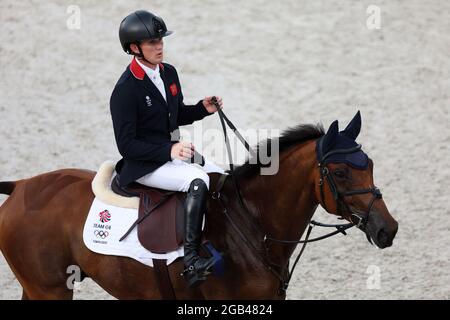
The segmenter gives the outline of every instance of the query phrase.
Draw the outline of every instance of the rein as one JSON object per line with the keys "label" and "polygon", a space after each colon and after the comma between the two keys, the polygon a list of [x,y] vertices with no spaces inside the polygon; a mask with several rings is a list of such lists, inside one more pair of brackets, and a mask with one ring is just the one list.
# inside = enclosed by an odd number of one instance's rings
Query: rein
{"label": "rein", "polygon": [[[253,244],[249,240],[239,227],[233,220],[229,214],[221,193],[222,188],[228,175],[222,175],[219,180],[217,188],[211,195],[212,199],[217,200],[221,206],[224,214],[239,236],[253,251],[258,253],[257,257],[266,267],[270,271],[279,279],[281,285],[280,289],[285,293],[288,287],[296,266],[305,249],[307,243],[313,242],[325,239],[340,233],[346,235],[346,230],[356,225],[353,221],[346,224],[325,224],[311,220],[304,240],[282,240],[269,237],[265,234],[262,243],[264,247],[264,254]],[[234,173],[231,149],[229,142],[225,122],[230,127],[251,155],[256,156],[255,152],[248,143],[242,136],[232,122],[228,119],[219,106],[215,97],[213,97],[212,102],[216,107],[218,112],[222,127],[229,160],[229,164],[230,168],[229,173],[233,181],[235,191],[239,201],[239,208],[244,210],[248,215],[250,213],[242,198],[237,179]],[[269,261],[267,243],[269,241],[284,245],[303,244],[290,271],[288,270],[287,277],[283,275],[288,267],[288,265],[282,269],[281,274],[272,267],[275,266],[281,267]],[[336,228],[336,230],[325,235],[310,239],[308,239],[314,226],[329,228]],[[326,156],[327,157],[338,152],[351,153],[356,151],[348,150],[336,150],[328,153]],[[363,190],[351,191],[345,195],[362,193]],[[323,184],[322,169],[321,171],[321,183]],[[323,191],[321,186],[321,194],[323,199]],[[373,203],[373,200],[369,208],[369,213]],[[258,230],[263,229],[259,225]],[[319,163],[319,167],[322,168],[321,163]],[[335,187],[334,180],[332,185]],[[328,170],[326,166],[322,167]],[[357,224],[358,228],[360,223]]]}

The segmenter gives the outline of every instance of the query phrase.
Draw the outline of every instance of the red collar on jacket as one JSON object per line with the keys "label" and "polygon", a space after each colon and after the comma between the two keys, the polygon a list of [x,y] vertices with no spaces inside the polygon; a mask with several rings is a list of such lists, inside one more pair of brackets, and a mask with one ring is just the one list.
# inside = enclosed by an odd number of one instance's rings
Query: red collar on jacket
{"label": "red collar on jacket", "polygon": [[[130,66],[130,70],[134,77],[139,80],[143,80],[145,76],[145,72],[143,68],[137,63],[136,58],[133,58],[131,63]],[[160,70],[164,71],[164,67],[162,63],[160,63],[159,66]]]}

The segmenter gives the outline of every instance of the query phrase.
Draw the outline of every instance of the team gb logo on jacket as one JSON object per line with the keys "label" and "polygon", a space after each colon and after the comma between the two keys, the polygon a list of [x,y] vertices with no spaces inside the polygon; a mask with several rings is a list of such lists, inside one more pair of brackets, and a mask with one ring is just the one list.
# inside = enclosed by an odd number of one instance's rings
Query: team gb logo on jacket
{"label": "team gb logo on jacket", "polygon": [[146,96],[145,99],[146,99],[146,103],[148,107],[152,106],[152,104],[151,100],[149,96]]}

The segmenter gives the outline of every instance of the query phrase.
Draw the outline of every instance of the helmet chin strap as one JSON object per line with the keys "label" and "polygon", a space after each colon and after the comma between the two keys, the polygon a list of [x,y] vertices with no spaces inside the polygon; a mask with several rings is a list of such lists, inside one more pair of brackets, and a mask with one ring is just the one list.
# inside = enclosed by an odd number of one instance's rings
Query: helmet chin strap
{"label": "helmet chin strap", "polygon": [[133,52],[133,56],[134,55],[140,59],[141,59],[146,62],[152,65],[155,65],[155,63],[153,63],[147,60],[144,55],[142,50],[140,44],[136,44],[138,48],[139,52],[139,54],[137,54]]}
{"label": "helmet chin strap", "polygon": [[141,48],[140,44],[137,44],[138,49],[139,51],[139,55],[136,56],[145,61],[146,61],[146,62],[151,64],[152,63],[148,61],[145,57]]}

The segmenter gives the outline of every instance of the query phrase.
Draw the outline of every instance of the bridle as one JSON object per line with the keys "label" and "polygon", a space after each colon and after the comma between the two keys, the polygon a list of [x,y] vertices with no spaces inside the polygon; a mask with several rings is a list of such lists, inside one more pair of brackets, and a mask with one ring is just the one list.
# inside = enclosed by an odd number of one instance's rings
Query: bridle
{"label": "bridle", "polygon": [[[307,243],[313,242],[325,239],[340,233],[346,235],[346,230],[354,226],[359,228],[365,230],[371,209],[375,200],[381,198],[381,194],[378,188],[362,189],[343,192],[339,192],[336,184],[331,175],[324,161],[330,156],[337,153],[352,153],[361,150],[361,144],[354,148],[335,150],[329,152],[322,157],[318,165],[321,177],[319,182],[321,195],[321,202],[326,210],[323,188],[325,179],[327,180],[331,191],[338,205],[343,203],[347,207],[347,212],[351,212],[347,205],[343,199],[347,196],[358,194],[373,193],[374,197],[371,201],[368,209],[367,214],[364,218],[353,211],[349,217],[350,223],[344,224],[325,224],[311,220],[304,240],[282,240],[269,237],[265,232],[262,240],[263,252],[255,246],[241,230],[232,218],[229,213],[222,193],[222,189],[228,176],[232,178],[239,205],[238,207],[241,215],[250,215],[250,212],[243,200],[236,177],[233,173],[232,155],[225,124],[226,122],[252,156],[257,154],[254,151],[240,134],[237,129],[233,124],[225,115],[218,104],[216,98],[212,97],[212,102],[217,108],[222,127],[224,134],[230,166],[229,175],[221,175],[215,189],[211,194],[212,199],[218,201],[222,209],[223,213],[239,236],[248,247],[257,254],[256,256],[266,267],[280,282],[280,293],[285,295],[296,266],[305,249]],[[289,264],[283,267],[270,261],[268,245],[268,241],[285,245],[303,244],[290,271],[288,268]],[[336,228],[336,230],[325,235],[311,239],[309,237],[314,226],[332,228]],[[263,230],[262,225],[255,226],[256,230]],[[317,143],[321,143],[322,139],[321,137]],[[281,268],[281,272],[276,270]],[[367,236],[370,242],[370,237]]]}
{"label": "bridle", "polygon": [[[320,178],[319,182],[321,198],[321,203],[326,211],[330,212],[327,208],[323,189],[325,180],[327,181],[330,190],[336,203],[337,210],[337,214],[343,218],[347,217],[349,221],[353,223],[358,228],[365,232],[371,211],[375,200],[383,198],[380,190],[376,187],[340,192],[331,173],[326,164],[326,160],[331,156],[337,154],[349,154],[357,152],[361,150],[361,144],[357,144],[355,147],[344,149],[338,149],[330,151],[321,157],[318,165],[320,173]],[[345,201],[345,197],[362,194],[365,194],[370,192],[373,196],[368,206],[365,216],[363,216],[349,208],[348,204]],[[317,141],[319,150],[322,150],[323,137]],[[344,206],[346,208],[345,212],[341,211]],[[371,241],[370,237],[366,234],[370,243]]]}

